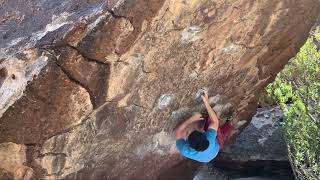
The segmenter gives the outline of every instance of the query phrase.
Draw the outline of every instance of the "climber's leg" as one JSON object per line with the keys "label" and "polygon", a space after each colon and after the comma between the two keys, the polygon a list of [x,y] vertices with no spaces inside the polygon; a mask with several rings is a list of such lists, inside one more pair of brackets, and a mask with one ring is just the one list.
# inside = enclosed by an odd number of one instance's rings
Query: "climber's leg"
{"label": "climber's leg", "polygon": [[[220,124],[218,131],[217,132],[217,137],[216,137],[221,149],[226,145],[229,138],[235,131],[234,132],[234,127],[231,122],[232,121],[226,121],[228,122],[224,122],[221,126]],[[205,123],[204,127],[204,131],[208,131],[207,130],[211,122],[211,120],[207,113],[205,116],[204,114]]]}
{"label": "climber's leg", "polygon": [[227,122],[223,124],[225,125],[220,126],[217,133],[217,139],[219,143],[220,147],[220,149],[222,149],[230,137],[233,133],[234,132],[234,128],[230,121]]}

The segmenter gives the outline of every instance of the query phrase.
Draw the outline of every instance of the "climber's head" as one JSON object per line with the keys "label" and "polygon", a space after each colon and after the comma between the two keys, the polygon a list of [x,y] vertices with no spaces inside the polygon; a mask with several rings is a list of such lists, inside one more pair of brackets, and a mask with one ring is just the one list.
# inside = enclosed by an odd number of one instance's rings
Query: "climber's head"
{"label": "climber's head", "polygon": [[205,133],[201,132],[195,130],[195,131],[192,132],[188,137],[188,144],[189,144],[191,148],[195,149],[197,151],[203,151],[207,149],[209,145],[209,141],[208,141]]}

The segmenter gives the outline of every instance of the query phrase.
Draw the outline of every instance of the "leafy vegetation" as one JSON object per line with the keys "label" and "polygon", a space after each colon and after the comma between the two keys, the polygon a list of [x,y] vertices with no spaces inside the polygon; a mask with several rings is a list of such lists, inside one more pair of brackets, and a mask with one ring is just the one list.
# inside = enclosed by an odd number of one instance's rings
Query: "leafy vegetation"
{"label": "leafy vegetation", "polygon": [[280,106],[284,114],[283,132],[287,141],[289,156],[297,178],[301,179],[314,180],[320,178],[320,123],[319,119],[320,113],[320,51],[317,46],[320,41],[320,28],[317,28],[308,39],[295,58],[294,57],[285,68],[276,78],[274,82],[267,87],[267,91],[270,96],[275,99]]}

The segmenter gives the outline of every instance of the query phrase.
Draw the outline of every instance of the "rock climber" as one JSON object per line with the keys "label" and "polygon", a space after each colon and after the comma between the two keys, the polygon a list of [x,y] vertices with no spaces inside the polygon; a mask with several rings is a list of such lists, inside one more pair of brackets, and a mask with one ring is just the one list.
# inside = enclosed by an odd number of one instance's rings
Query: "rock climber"
{"label": "rock climber", "polygon": [[215,112],[211,107],[209,103],[208,97],[208,93],[205,89],[201,96],[207,111],[207,117],[203,116],[198,112],[194,113],[191,117],[178,126],[175,130],[176,142],[176,146],[181,155],[194,160],[201,162],[206,163],[214,159],[222,148],[227,139],[228,139],[233,131],[233,125],[229,121],[225,123],[219,128],[219,120]]}

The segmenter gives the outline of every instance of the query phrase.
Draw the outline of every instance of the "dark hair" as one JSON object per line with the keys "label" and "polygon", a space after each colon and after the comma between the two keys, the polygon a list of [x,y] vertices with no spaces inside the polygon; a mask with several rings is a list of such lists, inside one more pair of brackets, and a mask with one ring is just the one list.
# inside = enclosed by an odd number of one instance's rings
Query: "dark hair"
{"label": "dark hair", "polygon": [[206,134],[195,130],[195,131],[192,132],[188,137],[188,142],[189,146],[197,151],[203,151],[207,149],[209,145],[209,141],[207,139]]}

